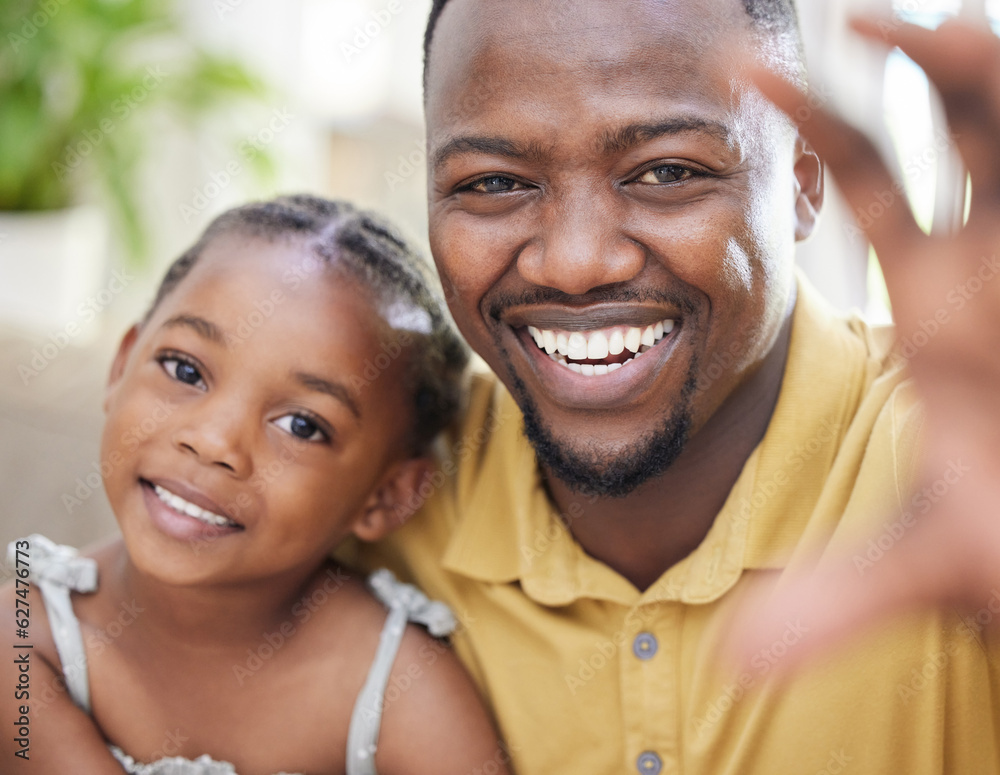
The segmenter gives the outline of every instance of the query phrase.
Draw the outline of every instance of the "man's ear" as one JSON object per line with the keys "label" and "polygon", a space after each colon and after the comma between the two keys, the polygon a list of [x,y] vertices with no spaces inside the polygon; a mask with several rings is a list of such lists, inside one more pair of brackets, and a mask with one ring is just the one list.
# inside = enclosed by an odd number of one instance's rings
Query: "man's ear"
{"label": "man's ear", "polygon": [[130,354],[138,338],[140,329],[139,325],[135,324],[127,331],[119,345],[118,350],[113,361],[106,388],[103,407],[105,412],[108,411],[110,400],[115,388],[122,378]]}
{"label": "man's ear", "polygon": [[795,221],[795,231],[796,241],[804,240],[811,235],[816,226],[824,198],[824,167],[816,152],[806,140],[800,136],[796,139],[796,159],[794,169],[796,182]]}
{"label": "man's ear", "polygon": [[435,464],[429,459],[422,456],[397,462],[390,467],[366,503],[363,512],[354,523],[352,532],[362,541],[370,542],[378,540],[403,524],[420,508],[430,493],[429,480]]}

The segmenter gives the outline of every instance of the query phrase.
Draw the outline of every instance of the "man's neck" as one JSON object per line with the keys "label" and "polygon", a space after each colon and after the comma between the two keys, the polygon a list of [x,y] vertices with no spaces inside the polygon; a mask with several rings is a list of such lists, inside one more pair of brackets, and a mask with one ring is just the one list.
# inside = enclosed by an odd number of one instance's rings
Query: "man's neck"
{"label": "man's neck", "polygon": [[554,476],[547,477],[550,495],[561,513],[573,515],[567,523],[573,535],[587,553],[612,568],[640,590],[645,590],[671,567],[691,553],[705,538],[747,461],[766,432],[779,395],[788,354],[792,323],[792,314],[788,315],[770,352],[747,381],[724,401],[702,428],[689,439],[682,453],[666,472],[640,486],[636,491],[622,498],[599,498],[574,492]]}

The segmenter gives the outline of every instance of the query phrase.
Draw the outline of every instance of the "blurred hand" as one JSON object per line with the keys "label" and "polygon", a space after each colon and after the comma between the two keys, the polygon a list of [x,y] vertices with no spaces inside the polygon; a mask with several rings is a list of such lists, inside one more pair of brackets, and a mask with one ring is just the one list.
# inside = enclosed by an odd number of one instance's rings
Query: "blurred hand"
{"label": "blurred hand", "polygon": [[944,499],[862,576],[849,555],[814,573],[786,582],[739,625],[736,639],[746,657],[779,638],[790,620],[809,621],[810,636],[783,661],[785,668],[814,657],[891,615],[911,608],[950,605],[974,614],[983,611],[1000,586],[1000,40],[987,29],[951,21],[934,32],[913,25],[879,25],[877,20],[858,19],[852,25],[856,32],[880,45],[897,46],[922,67],[943,98],[952,136],[972,176],[972,206],[967,226],[954,235],[929,237],[918,228],[903,196],[887,197],[886,192],[901,191],[874,145],[864,135],[835,116],[808,105],[804,94],[767,71],[755,71],[754,78],[765,95],[790,116],[809,116],[799,128],[825,161],[854,211],[879,216],[863,219],[885,274],[899,339],[914,345],[906,348],[915,385],[926,407],[927,425],[919,478],[928,484],[957,462],[965,473]]}

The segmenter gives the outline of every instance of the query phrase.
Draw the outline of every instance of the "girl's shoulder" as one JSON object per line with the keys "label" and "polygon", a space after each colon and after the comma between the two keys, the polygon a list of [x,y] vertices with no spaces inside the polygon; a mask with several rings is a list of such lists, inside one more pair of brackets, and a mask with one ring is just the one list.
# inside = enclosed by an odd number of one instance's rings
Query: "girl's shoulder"
{"label": "girl's shoulder", "polygon": [[397,581],[389,571],[382,570],[368,575],[330,560],[320,568],[291,607],[288,618],[281,627],[287,637],[301,637],[310,647],[334,660],[346,657],[370,665],[381,641],[390,638],[392,629],[400,628],[399,639],[424,643],[448,635],[454,628],[454,620],[450,611],[444,604],[430,600],[413,586]]}
{"label": "girl's shoulder", "polygon": [[48,662],[57,672],[61,672],[60,658],[53,633],[51,615],[46,602],[46,595],[67,595],[71,603],[67,610],[77,621],[88,618],[104,601],[97,582],[100,565],[111,562],[121,547],[120,540],[100,546],[93,553],[81,554],[70,547],[59,545],[40,535],[31,535],[12,542],[7,546],[6,559],[7,579],[0,587],[0,605],[5,610],[17,612],[17,617],[3,617],[3,633],[12,642],[30,646],[34,655]]}

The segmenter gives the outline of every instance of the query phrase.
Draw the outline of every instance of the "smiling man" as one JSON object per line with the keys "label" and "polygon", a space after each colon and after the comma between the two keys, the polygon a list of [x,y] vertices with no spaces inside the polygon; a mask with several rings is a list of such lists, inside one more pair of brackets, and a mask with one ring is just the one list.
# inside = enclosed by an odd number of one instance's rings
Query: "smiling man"
{"label": "smiling man", "polygon": [[455,645],[491,703],[519,773],[690,773],[993,772],[997,758],[997,660],[956,613],[935,613],[895,623],[811,676],[783,685],[774,668],[811,638],[808,621],[791,620],[739,671],[718,660],[729,622],[748,605],[752,586],[810,561],[817,549],[835,553],[884,524],[893,543],[914,523],[916,506],[910,497],[921,418],[890,335],[834,315],[794,269],[794,243],[810,235],[822,202],[823,174],[817,155],[790,122],[752,86],[744,64],[747,53],[793,81],[802,77],[795,9],[783,0],[435,0],[427,35],[426,93],[431,247],[458,326],[497,376],[476,377],[465,422],[446,450],[437,487],[419,518],[367,554],[366,562],[389,562],[453,606],[464,623]]}

